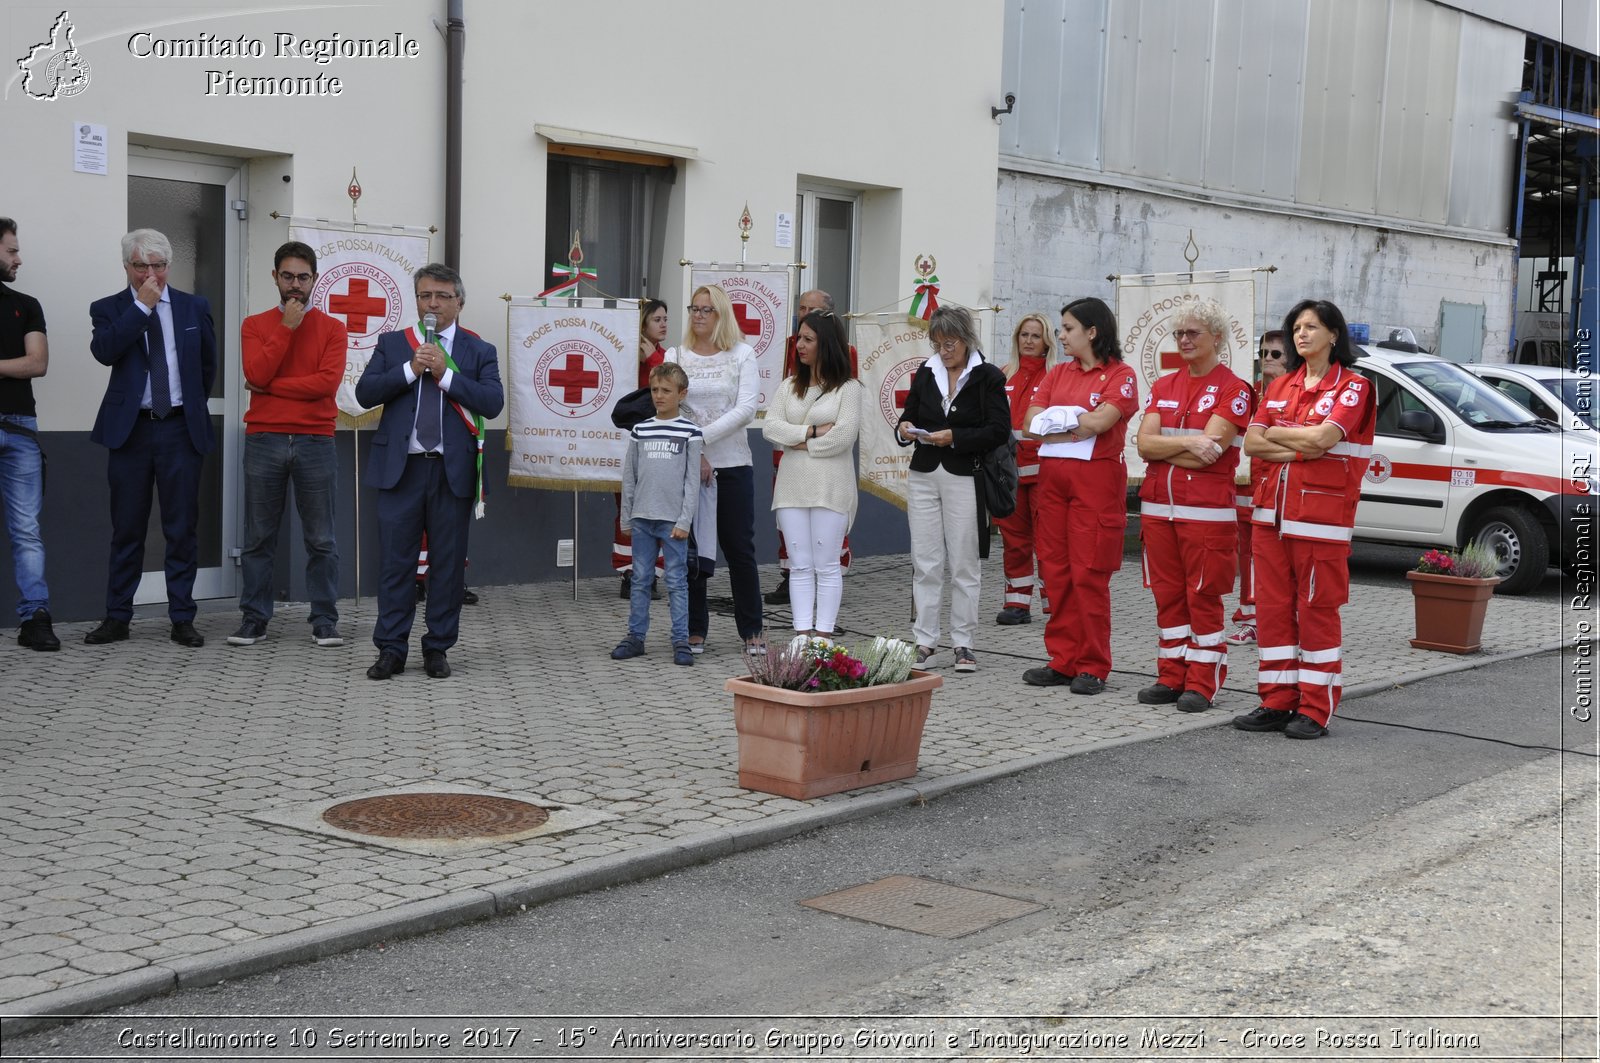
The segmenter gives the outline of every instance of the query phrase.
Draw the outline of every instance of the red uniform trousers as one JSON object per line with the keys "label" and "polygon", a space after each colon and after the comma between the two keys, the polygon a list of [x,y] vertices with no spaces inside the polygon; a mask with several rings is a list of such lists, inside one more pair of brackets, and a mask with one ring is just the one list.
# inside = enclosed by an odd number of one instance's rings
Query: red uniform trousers
{"label": "red uniform trousers", "polygon": [[1036,525],[1045,531],[1036,540],[1039,568],[1047,595],[1054,607],[1043,633],[1051,668],[1066,675],[1086,673],[1104,681],[1112,669],[1109,583],[1112,573],[1121,567],[1126,520],[1126,465],[1118,458],[1082,461],[1062,458],[1042,458],[1036,509]]}
{"label": "red uniform trousers", "polygon": [[1182,691],[1195,691],[1211,701],[1226,679],[1228,658],[1223,628],[1223,595],[1232,589],[1236,567],[1237,533],[1234,524],[1140,519],[1141,537],[1144,544],[1144,577],[1156,601],[1159,636],[1157,671],[1160,684]]}
{"label": "red uniform trousers", "polygon": [[1040,495],[1037,477],[1017,484],[1017,507],[1010,517],[992,519],[994,524],[1001,532],[1003,544],[1003,569],[1006,581],[1003,607],[1030,611],[1034,588],[1040,585],[1041,607],[1046,618],[1050,615],[1049,599],[1036,575],[1035,527],[1039,524],[1037,509]]}
{"label": "red uniform trousers", "polygon": [[[780,569],[784,574],[785,580],[791,566],[783,531],[778,529],[778,558]],[[852,556],[849,537],[847,533],[842,542],[840,558],[841,575],[848,574]],[[773,483],[776,484],[776,472],[781,463],[782,453],[780,449],[774,448],[772,455],[774,471]]]}
{"label": "red uniform trousers", "polygon": [[1249,488],[1236,486],[1236,496],[1237,528],[1238,605],[1231,619],[1237,624],[1255,624],[1256,618],[1252,545],[1254,532],[1252,523],[1253,503]]}
{"label": "red uniform trousers", "polygon": [[1273,710],[1299,711],[1324,727],[1337,708],[1342,690],[1342,634],[1340,608],[1347,602],[1349,587],[1349,543],[1281,537],[1273,526],[1256,525],[1252,551],[1257,564],[1256,594],[1259,668],[1258,687],[1262,705]]}

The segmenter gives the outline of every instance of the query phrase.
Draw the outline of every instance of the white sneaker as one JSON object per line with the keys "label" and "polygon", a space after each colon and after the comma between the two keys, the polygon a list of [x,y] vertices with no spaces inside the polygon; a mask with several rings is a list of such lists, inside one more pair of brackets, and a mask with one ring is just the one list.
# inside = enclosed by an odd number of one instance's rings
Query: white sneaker
{"label": "white sneaker", "polygon": [[1225,637],[1225,641],[1232,645],[1256,644],[1257,640],[1257,629],[1255,624],[1251,623],[1240,624],[1237,629]]}

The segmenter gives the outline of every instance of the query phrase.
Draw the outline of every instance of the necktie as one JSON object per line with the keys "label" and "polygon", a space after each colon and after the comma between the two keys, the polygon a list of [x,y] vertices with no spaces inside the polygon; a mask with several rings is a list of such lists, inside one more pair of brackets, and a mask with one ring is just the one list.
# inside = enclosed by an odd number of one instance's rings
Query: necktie
{"label": "necktie", "polygon": [[146,333],[148,366],[149,370],[153,414],[158,417],[167,417],[172,411],[171,393],[164,339],[158,305],[157,309],[151,311],[149,327]]}
{"label": "necktie", "polygon": [[440,450],[442,439],[441,408],[441,393],[431,374],[423,376],[419,381],[418,410],[416,424],[416,433],[419,446],[425,452]]}

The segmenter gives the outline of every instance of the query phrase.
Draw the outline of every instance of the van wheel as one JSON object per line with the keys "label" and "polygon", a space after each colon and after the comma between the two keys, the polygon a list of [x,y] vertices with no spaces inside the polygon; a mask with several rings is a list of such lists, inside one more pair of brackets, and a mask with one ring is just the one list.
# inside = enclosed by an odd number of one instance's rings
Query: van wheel
{"label": "van wheel", "polygon": [[1547,533],[1539,522],[1522,509],[1510,507],[1497,507],[1484,512],[1467,537],[1467,541],[1477,543],[1491,550],[1499,561],[1497,573],[1503,581],[1496,587],[1496,594],[1517,595],[1528,593],[1541,583],[1548,567],[1549,550]]}

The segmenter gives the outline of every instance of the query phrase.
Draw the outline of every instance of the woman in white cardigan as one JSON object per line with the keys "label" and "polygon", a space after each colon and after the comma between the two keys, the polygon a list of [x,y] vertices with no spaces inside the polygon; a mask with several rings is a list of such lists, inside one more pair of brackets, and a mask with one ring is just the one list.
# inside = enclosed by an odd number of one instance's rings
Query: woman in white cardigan
{"label": "woman in white cardigan", "polygon": [[859,434],[863,388],[851,375],[850,363],[840,321],[831,312],[818,311],[805,316],[796,333],[796,372],[781,383],[764,419],[763,436],[784,451],[774,486],[772,506],[790,556],[789,589],[795,631],[831,637],[842,597],[841,545],[857,511],[858,489],[854,447]]}

